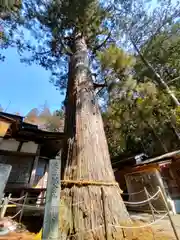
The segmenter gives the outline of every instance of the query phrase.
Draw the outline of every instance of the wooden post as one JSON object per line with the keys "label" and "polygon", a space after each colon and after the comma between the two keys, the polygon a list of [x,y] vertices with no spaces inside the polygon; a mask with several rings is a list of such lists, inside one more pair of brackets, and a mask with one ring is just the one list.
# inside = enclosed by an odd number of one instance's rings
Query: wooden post
{"label": "wooden post", "polygon": [[29,182],[30,186],[33,186],[35,179],[36,174],[36,170],[38,166],[39,157],[40,153],[40,146],[39,144],[36,152],[36,156],[35,156],[33,165],[31,174]]}
{"label": "wooden post", "polygon": [[[151,202],[151,200],[148,200],[148,202],[150,209],[152,213],[153,219],[155,222],[155,217],[153,209]],[[149,198],[148,192],[145,186],[144,189],[147,199],[149,199]]]}
{"label": "wooden post", "polygon": [[0,202],[2,198],[4,193],[4,190],[8,180],[12,167],[11,165],[4,164],[0,164]]}
{"label": "wooden post", "polygon": [[104,217],[104,222],[105,234],[106,240],[109,240],[110,234],[109,236],[109,231],[108,222],[107,215],[106,202],[106,198],[105,194],[104,189],[105,188],[101,187],[102,201]]}
{"label": "wooden post", "polygon": [[19,224],[21,222],[24,210],[24,206],[25,206],[28,195],[28,192],[26,192],[23,203],[21,213],[20,211]]}
{"label": "wooden post", "polygon": [[45,207],[44,218],[42,234],[42,240],[49,240],[53,239],[55,240],[60,239],[59,228],[59,218],[60,198],[60,188],[61,190],[60,181],[61,163],[60,156],[59,158],[52,160],[50,160],[49,166],[49,170],[47,186],[46,197],[46,202]]}
{"label": "wooden post", "polygon": [[4,218],[8,205],[9,201],[11,197],[11,194],[9,194],[9,196],[4,198],[3,206],[2,206],[0,214],[0,219]]}
{"label": "wooden post", "polygon": [[2,205],[4,201],[4,196],[5,194],[3,192],[2,197],[0,200],[0,204]]}
{"label": "wooden post", "polygon": [[180,240],[180,239],[177,232],[176,228],[172,219],[168,205],[167,199],[166,198],[164,194],[163,193],[163,192],[159,186],[158,187],[160,191],[160,193],[165,205],[165,209],[166,208],[170,223],[171,223],[172,228],[174,232],[174,234],[177,240]]}
{"label": "wooden post", "polygon": [[5,206],[7,203],[7,197],[4,197],[4,199],[2,203],[0,214],[0,218],[1,220],[4,216],[3,217],[4,213],[4,210]]}

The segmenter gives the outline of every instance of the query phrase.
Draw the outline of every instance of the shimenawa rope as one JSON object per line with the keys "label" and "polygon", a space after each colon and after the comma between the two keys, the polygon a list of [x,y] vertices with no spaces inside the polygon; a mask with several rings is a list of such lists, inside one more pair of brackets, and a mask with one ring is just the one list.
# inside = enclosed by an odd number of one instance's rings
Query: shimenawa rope
{"label": "shimenawa rope", "polygon": [[116,182],[105,182],[101,181],[85,180],[61,180],[61,184],[66,185],[75,185],[82,186],[89,185],[104,186],[102,185],[107,186],[118,186],[120,185]]}
{"label": "shimenawa rope", "polygon": [[138,205],[143,204],[152,200],[159,194],[160,190],[158,190],[154,195],[147,199],[139,202],[132,202],[124,201],[125,204],[136,205]]}

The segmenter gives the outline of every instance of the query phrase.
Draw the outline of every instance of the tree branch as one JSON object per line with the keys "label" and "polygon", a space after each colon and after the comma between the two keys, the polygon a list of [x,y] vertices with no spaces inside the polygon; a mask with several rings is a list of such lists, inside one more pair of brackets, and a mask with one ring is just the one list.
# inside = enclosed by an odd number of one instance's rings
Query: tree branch
{"label": "tree branch", "polygon": [[139,55],[142,61],[145,65],[154,75],[158,81],[159,84],[164,88],[171,98],[173,102],[175,105],[176,106],[180,106],[180,102],[179,101],[169,87],[162,77],[160,76],[149,62],[143,55],[132,38],[130,36],[130,42],[131,40],[133,47],[134,45],[134,48]]}
{"label": "tree branch", "polygon": [[167,82],[168,85],[173,82],[179,80],[180,80],[180,76],[177,77]]}
{"label": "tree branch", "polygon": [[[154,34],[151,34],[153,35],[149,38],[151,39],[147,41],[147,44],[146,48],[144,52],[145,53],[147,52],[149,47],[157,35],[158,34],[159,34],[161,29],[170,21],[171,21],[178,16],[176,15],[180,13],[178,11],[178,13],[176,12],[169,17],[164,19],[160,25],[156,30]],[[144,44],[145,46],[146,44],[146,43]]]}
{"label": "tree branch", "polygon": [[94,89],[107,87],[107,83],[99,84],[97,83],[93,83],[93,85]]}
{"label": "tree branch", "polygon": [[59,39],[61,44],[63,49],[64,49],[65,53],[69,54],[70,55],[74,54],[73,53],[70,48],[67,48],[64,43],[62,39],[60,37]]}
{"label": "tree branch", "polygon": [[0,15],[0,19],[5,20],[9,20],[11,16],[11,13],[9,12],[1,12]]}
{"label": "tree branch", "polygon": [[108,35],[104,41],[98,46],[95,48],[94,48],[92,53],[95,54],[95,52],[102,48],[107,42],[111,36],[111,30]]}

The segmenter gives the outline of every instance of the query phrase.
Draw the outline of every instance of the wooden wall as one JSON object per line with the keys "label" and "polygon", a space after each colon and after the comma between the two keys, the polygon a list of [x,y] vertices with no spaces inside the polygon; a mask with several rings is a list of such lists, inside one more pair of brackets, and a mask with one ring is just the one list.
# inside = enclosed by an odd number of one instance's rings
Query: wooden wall
{"label": "wooden wall", "polygon": [[0,163],[8,164],[12,165],[12,169],[8,180],[8,183],[15,184],[28,184],[30,178],[32,166],[34,158],[34,157],[27,156],[29,157],[19,156],[6,156],[0,155]]}

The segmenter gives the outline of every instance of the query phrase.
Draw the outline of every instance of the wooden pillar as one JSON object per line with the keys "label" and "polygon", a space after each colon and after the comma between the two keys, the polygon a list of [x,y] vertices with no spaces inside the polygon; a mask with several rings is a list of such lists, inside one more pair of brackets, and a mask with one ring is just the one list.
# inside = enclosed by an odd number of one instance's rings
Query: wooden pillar
{"label": "wooden pillar", "polygon": [[[47,188],[48,177],[49,165],[49,159],[47,163],[46,161],[45,169],[44,173],[43,186],[44,189]],[[43,199],[41,200],[41,204],[44,204],[45,202],[46,191],[43,191],[42,195]]]}
{"label": "wooden pillar", "polygon": [[177,240],[180,240],[179,236],[178,235],[177,230],[171,216],[168,204],[167,199],[162,190],[161,187],[158,187],[158,188],[160,191],[161,196],[164,202],[165,208],[166,208],[170,223],[174,232],[174,234]]}
{"label": "wooden pillar", "polygon": [[12,167],[11,165],[5,164],[0,164],[0,202],[4,194],[4,190],[6,186],[8,180]]}
{"label": "wooden pillar", "polygon": [[32,188],[33,185],[35,180],[36,170],[38,166],[38,162],[40,154],[40,146],[39,144],[36,152],[36,154],[33,165],[30,178],[29,183]]}
{"label": "wooden pillar", "polygon": [[39,207],[40,205],[45,203],[45,199],[44,196],[45,198],[45,193],[44,189],[48,188],[47,187],[47,183],[48,171],[48,164],[46,160],[42,160],[45,162],[44,167],[43,175],[40,181],[41,182],[40,187],[41,188],[40,193],[37,199],[37,203]]}
{"label": "wooden pillar", "polygon": [[180,193],[180,176],[178,172],[178,171],[180,168],[180,163],[178,162],[173,162],[172,164],[171,162],[170,168],[172,172],[174,180],[175,180],[178,187]]}

